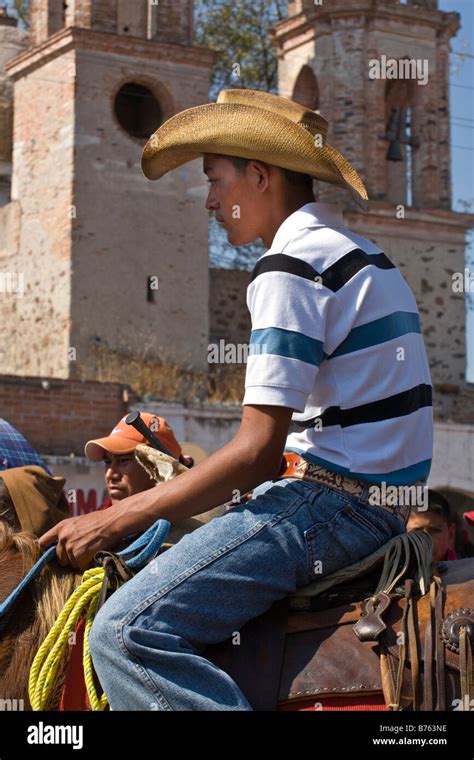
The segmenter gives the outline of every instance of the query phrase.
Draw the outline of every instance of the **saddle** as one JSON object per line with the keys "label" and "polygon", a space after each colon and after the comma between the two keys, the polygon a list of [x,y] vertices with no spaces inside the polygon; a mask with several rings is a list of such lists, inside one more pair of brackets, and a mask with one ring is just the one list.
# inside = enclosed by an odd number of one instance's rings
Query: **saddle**
{"label": "saddle", "polygon": [[228,641],[208,647],[202,654],[227,672],[237,683],[255,710],[322,709],[452,710],[468,709],[473,696],[472,649],[474,642],[474,587],[474,566],[471,559],[431,565],[432,546],[430,537],[425,532],[413,531],[396,537],[364,560],[298,590],[293,594],[277,602],[263,615],[250,621],[242,628],[239,647]]}

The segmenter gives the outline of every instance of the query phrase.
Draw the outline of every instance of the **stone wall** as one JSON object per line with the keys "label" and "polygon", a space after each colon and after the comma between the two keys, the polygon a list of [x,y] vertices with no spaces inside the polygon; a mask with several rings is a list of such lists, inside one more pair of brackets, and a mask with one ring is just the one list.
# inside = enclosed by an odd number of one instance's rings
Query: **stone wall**
{"label": "stone wall", "polygon": [[[158,360],[205,370],[209,329],[208,302],[208,219],[204,207],[206,189],[201,160],[186,164],[154,183],[144,177],[140,164],[144,141],[131,137],[119,124],[114,113],[114,97],[122,85],[130,81],[148,87],[159,100],[164,117],[207,100],[211,54],[201,55],[193,51],[130,38],[84,33],[78,42],[75,117],[75,169],[73,201],[77,214],[72,229],[74,266],[71,308],[71,344],[77,348],[78,362],[73,369],[84,379],[95,378],[97,369],[92,360],[91,347],[98,342],[112,352]],[[156,288],[148,299],[147,280],[155,277]]]}
{"label": "stone wall", "polygon": [[250,272],[246,271],[213,268],[209,270],[210,280],[210,342],[214,343],[220,340],[236,344],[248,343],[251,329],[250,315],[246,303],[246,290],[250,280]]}
{"label": "stone wall", "polygon": [[[7,239],[1,255],[13,270],[25,276],[25,291],[22,298],[0,299],[1,316],[8,329],[2,332],[3,372],[100,380],[94,349],[98,345],[115,357],[136,356],[199,369],[207,368],[208,320],[208,273],[206,193],[201,161],[191,162],[156,183],[148,181],[141,172],[140,159],[145,140],[132,137],[119,125],[114,112],[114,97],[123,84],[133,82],[150,88],[160,102],[164,118],[207,99],[209,72],[215,55],[208,51],[79,29],[65,29],[39,48],[30,49],[9,68],[15,80],[15,143],[12,200],[22,199],[19,242]],[[154,278],[154,292],[148,288],[149,278]],[[107,380],[121,380],[118,372]]]}
{"label": "stone wall", "polygon": [[[0,6],[0,208],[10,201],[10,193],[12,162],[13,132],[13,84],[5,69],[7,63],[21,52],[27,46],[28,36],[27,31],[16,28],[16,20],[8,16]],[[0,246],[3,239],[0,235]]]}
{"label": "stone wall", "polygon": [[0,375],[0,415],[18,429],[41,454],[73,454],[82,456],[85,442],[91,438],[107,435],[128,410],[128,401],[134,398],[130,391],[119,384],[90,382],[60,381],[54,378],[36,377],[24,378]]}
{"label": "stone wall", "polygon": [[192,40],[192,0],[160,0],[156,3],[149,0],[76,0],[66,3],[62,0],[30,0],[31,37],[33,44],[42,44],[52,35],[67,26],[81,27],[114,34],[121,34],[158,40],[163,42],[189,45]]}
{"label": "stone wall", "polygon": [[2,369],[3,373],[65,377],[69,373],[68,350],[69,346],[71,259],[71,212],[74,163],[74,79],[71,75],[73,60],[69,54],[64,57],[50,59],[14,83],[14,146],[11,197],[22,217],[13,214],[7,205],[1,215],[6,219],[16,218],[20,228],[10,225],[12,237],[2,241],[0,257],[0,270],[6,269],[24,281],[24,291],[17,296],[7,293],[0,296],[0,320],[3,328],[0,338],[0,347],[3,353]]}

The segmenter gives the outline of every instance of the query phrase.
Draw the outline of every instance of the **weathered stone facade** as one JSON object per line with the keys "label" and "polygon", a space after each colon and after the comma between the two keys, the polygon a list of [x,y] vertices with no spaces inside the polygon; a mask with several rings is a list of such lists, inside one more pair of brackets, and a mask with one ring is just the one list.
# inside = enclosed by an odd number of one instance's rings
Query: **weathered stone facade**
{"label": "weathered stone facade", "polygon": [[[155,184],[145,179],[139,165],[144,139],[126,130],[117,118],[116,95],[124,85],[142,88],[158,102],[162,121],[182,109],[206,102],[214,53],[190,45],[190,2],[150,4],[145,0],[133,3],[137,25],[124,31],[125,5],[117,0],[79,0],[65,10],[54,0],[36,0],[31,6],[32,46],[7,66],[15,91],[14,153],[11,203],[0,210],[0,229],[9,234],[1,253],[1,269],[24,274],[24,295],[0,298],[0,317],[9,330],[2,332],[2,369],[5,373],[98,379],[94,348],[98,345],[112,357],[144,356],[179,365],[205,369],[209,328],[207,218],[203,212],[204,186],[200,161],[192,162]],[[154,15],[139,29],[140,10]]]}
{"label": "weathered stone facade", "polygon": [[221,340],[238,344],[248,343],[251,327],[250,315],[246,303],[246,292],[250,279],[250,272],[241,270],[222,269],[214,268],[209,270],[210,278],[210,341],[215,342]]}
{"label": "weathered stone facade", "polygon": [[10,201],[10,192],[12,165],[13,121],[13,83],[5,70],[6,64],[26,47],[28,39],[27,31],[17,28],[17,20],[8,16],[4,8],[0,7],[0,208]]}

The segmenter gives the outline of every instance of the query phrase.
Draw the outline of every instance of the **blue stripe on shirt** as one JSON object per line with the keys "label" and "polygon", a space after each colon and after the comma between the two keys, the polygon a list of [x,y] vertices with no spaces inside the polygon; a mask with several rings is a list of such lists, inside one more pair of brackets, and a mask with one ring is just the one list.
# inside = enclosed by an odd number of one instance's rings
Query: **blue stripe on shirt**
{"label": "blue stripe on shirt", "polygon": [[409,333],[421,333],[419,314],[411,312],[398,311],[389,315],[359,326],[352,329],[346,338],[328,358],[332,358],[367,348],[371,346],[375,346]]}
{"label": "blue stripe on shirt", "polygon": [[319,366],[323,353],[323,342],[298,332],[274,327],[260,329],[252,330],[250,340],[249,355],[256,354],[271,354],[299,360],[314,366]]}

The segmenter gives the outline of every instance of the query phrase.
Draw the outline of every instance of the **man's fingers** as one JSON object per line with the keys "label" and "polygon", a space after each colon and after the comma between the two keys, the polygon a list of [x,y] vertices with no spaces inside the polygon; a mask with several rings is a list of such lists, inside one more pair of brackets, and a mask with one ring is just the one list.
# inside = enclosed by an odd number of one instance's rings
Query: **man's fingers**
{"label": "man's fingers", "polygon": [[65,540],[59,540],[58,544],[56,548],[56,553],[59,564],[64,567],[71,565],[70,558],[66,548],[66,544]]}
{"label": "man's fingers", "polygon": [[57,525],[44,534],[38,539],[39,544],[42,549],[46,549],[47,548],[57,541],[58,534],[57,533]]}

